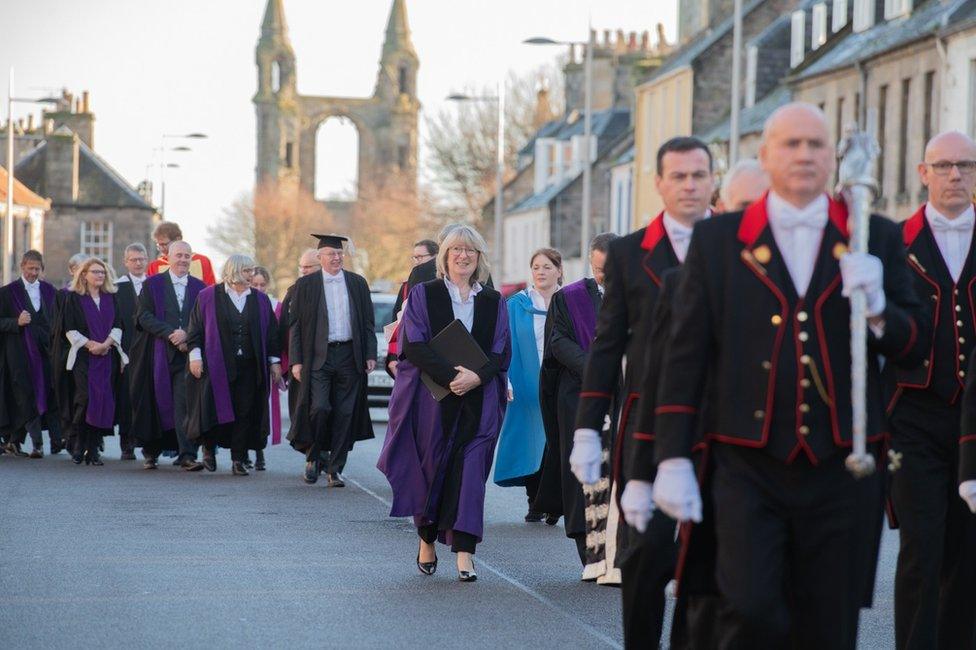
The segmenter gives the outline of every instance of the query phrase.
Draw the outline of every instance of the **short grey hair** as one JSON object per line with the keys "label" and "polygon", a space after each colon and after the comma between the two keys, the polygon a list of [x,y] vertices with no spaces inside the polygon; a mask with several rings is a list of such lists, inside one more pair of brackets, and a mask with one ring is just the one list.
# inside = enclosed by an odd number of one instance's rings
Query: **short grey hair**
{"label": "short grey hair", "polygon": [[764,170],[758,160],[749,158],[739,160],[725,173],[722,179],[719,194],[722,200],[726,205],[730,202],[729,191],[732,184],[737,177],[744,173],[749,173],[764,174]]}
{"label": "short grey hair", "polygon": [[248,280],[243,275],[243,270],[247,268],[253,269],[256,265],[255,260],[248,255],[240,254],[233,254],[227,259],[222,268],[221,275],[221,281],[228,284],[248,284]]}
{"label": "short grey hair", "polygon": [[441,278],[447,277],[447,259],[452,246],[463,244],[474,249],[478,252],[478,260],[475,272],[471,278],[471,284],[486,282],[490,274],[490,264],[487,256],[488,248],[485,239],[472,226],[465,224],[454,224],[453,228],[449,231],[441,242],[441,247],[436,258],[437,276]]}
{"label": "short grey hair", "polygon": [[77,253],[68,258],[68,266],[69,270],[75,269],[82,264],[92,256],[85,253]]}
{"label": "short grey hair", "polygon": [[136,242],[128,245],[124,250],[124,257],[133,252],[142,254],[148,256],[148,252],[146,247],[141,243]]}

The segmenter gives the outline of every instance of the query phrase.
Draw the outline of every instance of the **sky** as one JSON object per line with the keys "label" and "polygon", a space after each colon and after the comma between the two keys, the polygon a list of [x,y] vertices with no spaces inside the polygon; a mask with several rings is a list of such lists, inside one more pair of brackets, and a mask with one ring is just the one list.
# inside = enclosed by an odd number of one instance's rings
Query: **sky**
{"label": "sky", "polygon": [[[159,204],[159,147],[189,146],[193,151],[168,153],[166,161],[181,166],[166,171],[166,217],[179,223],[196,250],[212,253],[206,231],[232,202],[253,187],[255,158],[255,112],[251,99],[256,89],[255,49],[267,0],[8,0],[5,4],[5,38],[0,39],[0,84],[11,66],[15,69],[15,97],[42,97],[58,93],[63,86],[77,95],[89,89],[95,119],[95,150],[133,185],[148,176],[154,183]],[[525,72],[553,62],[564,48],[521,45],[525,38],[544,35],[559,40],[585,40],[588,20],[596,30],[653,31],[656,23],[662,22],[671,41],[676,34],[676,0],[407,0],[413,43],[420,59],[418,91],[423,113],[438,113],[451,91],[490,86],[509,70]],[[285,13],[296,58],[298,91],[304,95],[368,96],[372,93],[391,0],[284,0]],[[319,133],[322,191],[337,191],[349,186],[355,173],[356,130],[330,120]],[[204,132],[209,138],[182,142],[162,135]],[[16,104],[14,118],[40,109]]]}

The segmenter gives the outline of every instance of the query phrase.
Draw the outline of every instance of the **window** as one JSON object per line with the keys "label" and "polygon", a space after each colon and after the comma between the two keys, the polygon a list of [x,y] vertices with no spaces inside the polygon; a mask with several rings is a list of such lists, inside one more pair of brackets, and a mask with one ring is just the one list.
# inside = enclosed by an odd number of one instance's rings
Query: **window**
{"label": "window", "polygon": [[839,144],[844,137],[845,133],[844,131],[845,127],[844,118],[844,97],[837,98],[835,121],[835,135],[836,143]]}
{"label": "window", "polygon": [[409,86],[409,72],[407,66],[401,65],[398,70],[398,86],[400,94],[410,94],[411,92]]}
{"label": "window", "polygon": [[815,4],[812,10],[811,27],[812,31],[811,42],[811,49],[815,50],[827,42],[827,6],[823,3]]}
{"label": "window", "polygon": [[753,106],[756,100],[756,92],[758,64],[758,50],[757,46],[753,45],[748,47],[747,52],[746,68],[745,87],[745,108]]}
{"label": "window", "polygon": [[397,151],[398,170],[404,171],[408,169],[409,165],[409,147],[405,144],[399,144]]}
{"label": "window", "polygon": [[909,14],[912,8],[912,0],[885,0],[885,19],[889,20]]}
{"label": "window", "polygon": [[277,60],[272,62],[271,71],[271,88],[273,93],[278,93],[280,89],[281,73],[280,63]]}
{"label": "window", "polygon": [[803,62],[805,47],[805,13],[802,11],[795,11],[791,17],[791,48],[790,63],[791,67],[796,67]]}
{"label": "window", "polygon": [[80,252],[100,259],[109,266],[113,266],[112,257],[112,237],[113,231],[112,224],[107,222],[86,222],[81,223],[81,233]]}
{"label": "window", "polygon": [[290,142],[286,142],[285,149],[284,166],[287,168],[292,168],[294,165],[293,153],[294,147],[294,143]]}
{"label": "window", "polygon": [[883,84],[879,89],[877,132],[877,139],[880,147],[880,151],[877,160],[877,166],[879,187],[880,191],[879,195],[883,197],[885,195],[884,188],[885,182],[886,130],[887,104],[888,86]]}
{"label": "window", "polygon": [[971,59],[970,64],[969,80],[968,107],[968,133],[972,138],[976,133],[976,59]]}
{"label": "window", "polygon": [[854,122],[862,129],[866,128],[866,125],[862,123],[861,116],[861,97],[859,92],[855,92],[854,115]]}
{"label": "window", "polygon": [[846,26],[848,21],[848,0],[833,0],[832,27],[832,32],[838,32]]}
{"label": "window", "polygon": [[853,28],[854,32],[860,32],[865,31],[873,26],[875,22],[875,0],[854,0],[853,23]]}
{"label": "window", "polygon": [[932,137],[933,128],[932,109],[934,89],[934,81],[935,71],[927,71],[924,77],[924,93],[922,97],[924,105],[923,110],[923,148]]}
{"label": "window", "polygon": [[911,78],[902,79],[899,124],[898,165],[897,192],[899,196],[905,195],[907,191],[908,166],[907,153],[908,127],[908,119]]}

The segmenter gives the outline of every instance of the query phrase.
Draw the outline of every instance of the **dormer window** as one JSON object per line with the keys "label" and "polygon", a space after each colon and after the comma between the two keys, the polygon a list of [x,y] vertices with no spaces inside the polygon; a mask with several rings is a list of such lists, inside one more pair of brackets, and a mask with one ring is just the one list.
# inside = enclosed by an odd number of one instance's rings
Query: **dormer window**
{"label": "dormer window", "polygon": [[826,43],[827,37],[827,7],[825,3],[820,3],[813,6],[811,19],[812,21],[811,27],[812,31],[811,40],[811,49],[815,50]]}
{"label": "dormer window", "polygon": [[875,0],[854,0],[853,23],[853,31],[857,33],[865,31],[874,26],[876,17],[875,14]]}
{"label": "dormer window", "polygon": [[831,25],[832,32],[837,32],[844,28],[848,22],[848,16],[849,4],[848,0],[833,0],[832,24]]}
{"label": "dormer window", "polygon": [[803,62],[805,50],[805,12],[801,11],[795,11],[791,17],[791,44],[790,65],[794,68],[798,66]]}
{"label": "dormer window", "polygon": [[912,7],[912,0],[885,0],[885,20],[889,20],[910,14]]}

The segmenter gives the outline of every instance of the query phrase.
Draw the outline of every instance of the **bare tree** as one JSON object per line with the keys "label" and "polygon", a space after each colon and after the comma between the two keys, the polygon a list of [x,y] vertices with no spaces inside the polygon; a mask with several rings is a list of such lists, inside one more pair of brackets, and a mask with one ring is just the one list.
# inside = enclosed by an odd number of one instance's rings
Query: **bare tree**
{"label": "bare tree", "polygon": [[[449,106],[426,118],[426,140],[428,172],[449,208],[461,209],[469,221],[481,227],[481,208],[495,195],[497,108],[495,102],[465,101]],[[527,74],[509,73],[506,85],[506,138],[505,147],[506,181],[517,168],[518,152],[544,123],[562,113],[562,76],[558,66],[546,66]],[[460,93],[474,97],[495,97],[496,88],[461,88]]]}

